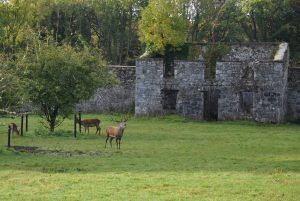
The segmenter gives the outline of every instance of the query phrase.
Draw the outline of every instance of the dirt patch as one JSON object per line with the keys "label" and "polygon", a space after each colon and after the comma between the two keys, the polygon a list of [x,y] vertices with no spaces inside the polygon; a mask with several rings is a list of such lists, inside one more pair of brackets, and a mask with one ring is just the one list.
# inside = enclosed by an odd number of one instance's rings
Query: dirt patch
{"label": "dirt patch", "polygon": [[20,146],[12,146],[11,149],[12,147],[15,151],[20,152],[28,153],[36,155],[48,155],[67,156],[99,156],[103,154],[99,151],[95,151],[85,152],[79,150],[71,151],[66,151],[57,149],[53,150],[47,150],[41,149],[38,147]]}

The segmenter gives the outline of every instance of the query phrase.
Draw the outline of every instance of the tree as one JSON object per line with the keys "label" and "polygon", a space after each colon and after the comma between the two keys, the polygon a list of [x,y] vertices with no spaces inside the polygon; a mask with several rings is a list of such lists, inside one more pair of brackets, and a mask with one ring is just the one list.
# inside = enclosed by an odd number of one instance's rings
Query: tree
{"label": "tree", "polygon": [[300,42],[299,31],[300,27],[299,22],[300,16],[299,12],[300,8],[300,0],[275,0],[271,1],[267,0],[240,0],[240,8],[244,14],[244,18],[239,22],[242,26],[250,41],[268,42],[279,41],[284,41],[289,43],[292,55],[292,59],[293,58],[299,57],[298,60],[300,60],[300,47],[299,42]]}
{"label": "tree", "polygon": [[23,84],[19,78],[17,71],[16,64],[16,62],[10,57],[6,55],[0,53],[0,62],[1,60],[0,67],[0,109],[2,110],[15,111],[17,107],[24,103],[24,95],[22,92],[24,91]]}
{"label": "tree", "polygon": [[138,22],[140,18],[140,10],[147,5],[148,0],[105,0],[101,1],[93,1],[92,6],[95,12],[95,15],[89,15],[89,20],[90,20],[93,33],[98,45],[98,47],[102,49],[106,59],[113,64],[126,64],[133,65],[135,60],[140,54],[142,50],[141,45],[138,39]]}
{"label": "tree", "polygon": [[35,1],[31,0],[12,0],[10,1],[0,1],[0,47],[2,51],[8,54],[13,54],[17,52],[19,48],[21,48],[24,44],[23,42],[28,30],[33,23],[34,18],[35,6]]}
{"label": "tree", "polygon": [[156,52],[164,55],[169,48],[174,48],[179,47],[185,43],[187,39],[188,31],[188,22],[184,15],[183,5],[180,1],[172,0],[152,0],[146,8],[142,12],[142,17],[139,24],[139,32],[140,40],[145,43],[148,49],[152,52]]}
{"label": "tree", "polygon": [[34,49],[34,51],[31,55],[27,56],[22,65],[24,76],[28,82],[27,86],[29,99],[36,105],[40,107],[42,115],[45,119],[48,127],[50,131],[54,131],[55,127],[59,126],[63,119],[73,111],[76,103],[83,99],[87,99],[100,87],[112,82],[112,77],[109,73],[108,68],[106,68],[102,58],[99,56],[99,52],[86,49],[79,51],[68,45],[58,46],[46,44],[41,44],[39,49]]}

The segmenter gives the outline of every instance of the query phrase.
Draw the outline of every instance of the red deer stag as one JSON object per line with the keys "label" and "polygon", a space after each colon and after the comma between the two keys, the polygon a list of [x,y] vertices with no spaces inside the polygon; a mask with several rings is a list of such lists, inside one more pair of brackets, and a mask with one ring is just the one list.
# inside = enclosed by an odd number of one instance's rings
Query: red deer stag
{"label": "red deer stag", "polygon": [[[85,119],[81,120],[81,124],[85,129],[85,133],[87,129],[89,134],[89,127],[96,127],[96,134],[98,133],[100,135],[101,128],[100,126],[101,120],[97,119]],[[80,121],[77,117],[76,120],[76,122],[79,123]]]}
{"label": "red deer stag", "polygon": [[14,123],[11,123],[10,125],[12,134],[13,133],[17,133],[15,134],[19,135],[19,131],[16,124]]}
{"label": "red deer stag", "polygon": [[109,138],[110,140],[110,144],[112,148],[112,141],[114,138],[116,139],[117,149],[120,149],[120,144],[124,131],[126,127],[126,123],[128,119],[128,118],[123,119],[123,117],[121,121],[114,121],[119,123],[119,126],[117,127],[112,127],[112,126],[107,128],[106,131],[107,136],[105,146],[106,149],[106,145]]}

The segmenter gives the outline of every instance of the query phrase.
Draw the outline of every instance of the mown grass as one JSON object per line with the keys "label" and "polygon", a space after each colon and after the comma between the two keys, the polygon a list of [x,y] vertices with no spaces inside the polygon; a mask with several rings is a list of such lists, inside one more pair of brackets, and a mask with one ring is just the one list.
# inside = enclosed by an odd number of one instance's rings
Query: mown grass
{"label": "mown grass", "polygon": [[[84,117],[99,117],[103,122],[101,136],[96,136],[94,128],[90,130],[90,134],[80,134],[76,140],[73,136],[73,120],[69,119],[56,131],[55,135],[48,135],[46,131],[42,129],[37,117],[30,117],[30,131],[23,137],[13,136],[12,141],[13,145],[26,146],[36,146],[44,150],[55,150],[88,153],[85,155],[74,155],[36,154],[21,153],[5,147],[7,141],[6,126],[1,126],[0,171],[0,200],[229,200],[300,200],[300,126],[293,124],[270,125],[244,121],[228,122],[197,122],[188,120],[175,116],[136,119],[132,117],[129,121],[121,145],[121,150],[117,150],[114,142],[113,148],[104,149],[104,128],[111,124],[110,115],[85,114]],[[2,125],[7,124],[11,119],[1,119]]]}

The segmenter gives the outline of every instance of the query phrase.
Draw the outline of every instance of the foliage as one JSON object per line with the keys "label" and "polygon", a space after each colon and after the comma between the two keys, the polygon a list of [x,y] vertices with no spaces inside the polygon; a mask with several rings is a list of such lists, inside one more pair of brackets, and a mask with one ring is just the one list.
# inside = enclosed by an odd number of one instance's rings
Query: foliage
{"label": "foliage", "polygon": [[261,0],[249,0],[245,1],[241,1],[241,9],[245,15],[244,22],[243,22],[246,33],[248,33],[248,37],[253,41],[272,41],[285,32],[288,31],[289,25],[285,23],[287,23],[285,18],[290,10],[288,3],[288,1],[277,0],[273,1]]}
{"label": "foliage", "polygon": [[0,108],[6,110],[15,111],[17,107],[24,103],[24,84],[19,78],[15,61],[10,57],[7,56],[3,54],[0,54],[0,62],[1,60],[0,67]]}
{"label": "foliage", "polygon": [[300,39],[299,35],[300,23],[300,16],[299,12],[300,8],[300,4],[299,0],[275,0],[271,1],[267,0],[241,0],[241,9],[243,13],[244,18],[241,18],[240,22],[246,34],[250,41],[264,41],[262,42],[271,41],[284,41],[289,43],[292,53],[292,57],[296,59],[297,52],[300,52]]}
{"label": "foliage", "polygon": [[229,52],[229,47],[223,44],[209,44],[207,45],[206,46],[206,50],[202,52],[203,57],[205,61],[205,68],[206,66],[205,73],[206,79],[213,79],[215,78],[216,70],[216,62]]}
{"label": "foliage", "polygon": [[149,5],[142,12],[142,18],[139,25],[139,30],[140,40],[146,44],[148,49],[152,52],[157,52],[163,55],[165,54],[168,46],[174,47],[178,47],[182,45],[186,42],[187,36],[187,26],[188,24],[187,19],[184,18],[183,11],[180,4],[175,0],[153,0],[149,2]]}
{"label": "foliage", "polygon": [[93,1],[92,5],[95,11],[95,15],[90,17],[91,26],[94,34],[94,38],[98,45],[98,47],[102,49],[104,54],[107,60],[113,64],[124,64],[135,65],[135,59],[141,54],[142,48],[137,36],[138,30],[138,22],[140,18],[140,10],[147,5],[148,0],[105,0],[103,1]]}
{"label": "foliage", "polygon": [[[12,151],[3,146],[6,142],[6,126],[0,127],[0,156],[1,160],[0,169],[1,200],[46,200],[184,200],[232,200],[255,201],[278,200],[292,201],[299,200],[300,169],[299,164],[300,154],[299,139],[300,126],[295,124],[268,125],[245,121],[225,122],[197,122],[176,116],[165,116],[167,117],[130,119],[123,138],[121,151],[117,150],[114,143],[112,148],[104,149],[105,137],[102,132],[100,136],[92,134],[79,134],[76,140],[70,132],[73,128],[73,120],[66,119],[61,128],[64,133],[63,137],[45,135],[37,136],[26,133],[24,137],[12,135],[12,145],[37,147],[50,152],[31,154]],[[83,118],[98,118],[102,120],[104,129],[111,125],[111,115],[83,114]],[[29,131],[32,132],[42,126],[38,123],[39,117],[29,116]],[[0,119],[4,123],[10,123],[12,119]],[[64,152],[69,154],[58,154]]]}
{"label": "foliage", "polygon": [[235,23],[242,17],[240,10],[236,6],[236,0],[230,0],[222,2],[216,0],[190,0],[188,4],[191,11],[190,15],[187,15],[191,22],[190,29],[189,40],[193,42],[197,41],[198,42],[212,43],[219,42],[231,42],[242,41],[246,38],[241,30],[240,24]]}
{"label": "foliage", "polygon": [[51,131],[62,122],[56,118],[60,115],[63,119],[73,111],[76,103],[83,99],[87,99],[100,87],[110,83],[112,81],[112,77],[105,66],[98,51],[85,49],[83,51],[79,51],[67,45],[59,46],[48,44],[41,44],[39,49],[34,49],[33,53],[27,56],[23,64],[24,77],[26,77],[28,94],[30,100],[41,108],[42,113],[46,120]]}
{"label": "foliage", "polygon": [[24,41],[26,36],[33,25],[35,20],[39,18],[37,16],[36,9],[38,4],[33,0],[13,0],[6,3],[4,2],[0,2],[0,47],[2,51],[8,54],[13,54],[18,52],[18,50],[25,46]]}
{"label": "foliage", "polygon": [[32,31],[44,41],[50,39],[61,45],[66,44],[79,47],[95,47],[102,50],[104,58],[112,64],[127,64],[134,65],[134,61],[147,47],[148,51],[163,54],[166,45],[180,46],[185,42],[218,43],[218,42],[285,41],[290,44],[292,58],[296,63],[300,50],[299,23],[299,0],[228,0],[224,1],[214,0],[152,0],[148,5],[148,0],[103,0],[99,1],[89,0],[14,0],[10,1],[0,1],[0,49],[7,54],[12,54],[25,50],[28,44],[26,38]]}

